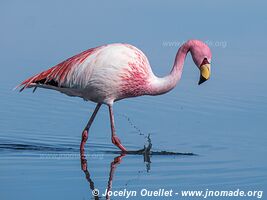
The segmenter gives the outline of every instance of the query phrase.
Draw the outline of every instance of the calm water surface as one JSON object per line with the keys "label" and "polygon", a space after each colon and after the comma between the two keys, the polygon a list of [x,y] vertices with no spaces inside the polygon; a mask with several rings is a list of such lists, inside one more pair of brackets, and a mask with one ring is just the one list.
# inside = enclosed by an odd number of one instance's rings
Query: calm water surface
{"label": "calm water surface", "polygon": [[[1,86],[1,116],[0,153],[1,199],[72,199],[92,199],[92,190],[96,188],[102,193],[109,187],[112,191],[125,189],[139,192],[144,188],[151,190],[157,190],[161,188],[168,190],[172,189],[178,192],[182,190],[233,190],[237,189],[248,190],[265,190],[267,185],[266,164],[266,94],[258,92],[256,86],[250,85],[250,94],[242,90],[241,84],[236,83],[233,87],[228,83],[230,88],[219,89],[212,85],[223,85],[218,81],[212,80],[201,86],[194,86],[186,87],[187,83],[193,85],[193,81],[184,78],[180,85],[172,93],[159,97],[143,97],[121,102],[115,105],[117,131],[126,147],[130,150],[142,149],[147,143],[147,137],[150,133],[153,154],[148,158],[143,155],[133,154],[117,157],[121,155],[110,141],[110,134],[107,108],[103,106],[92,127],[86,149],[86,157],[81,159],[79,153],[80,134],[89,116],[93,110],[95,104],[82,101],[77,98],[71,98],[53,91],[39,89],[33,94],[28,90],[20,94],[10,90],[18,81],[10,79]],[[156,155],[163,151],[174,152],[178,153],[193,152],[196,156],[180,155]],[[177,200],[179,195],[172,198]],[[236,91],[240,92],[237,96]]]}
{"label": "calm water surface", "polygon": [[[266,37],[266,12],[264,6],[248,5],[242,1],[245,10],[234,9],[240,6],[231,1],[218,5],[211,2],[194,6],[189,3],[173,5],[169,3],[162,5],[149,1],[138,9],[138,15],[134,15],[136,5],[120,3],[120,7],[114,9],[109,19],[98,17],[98,10],[84,0],[83,5],[59,3],[37,3],[33,1],[29,4],[17,2],[15,7],[8,1],[1,6],[1,20],[4,19],[1,40],[0,104],[0,200],[33,199],[98,199],[92,196],[92,190],[97,189],[102,193],[108,188],[112,191],[122,190],[137,191],[137,196],[132,199],[155,199],[150,197],[140,197],[139,193],[142,189],[153,190],[163,189],[178,192],[176,196],[161,199],[203,199],[179,196],[182,190],[256,190],[267,191],[267,165],[266,156],[267,126]],[[213,42],[210,46],[213,53],[212,70],[212,78],[201,86],[197,85],[199,73],[191,60],[191,55],[187,58],[182,79],[176,88],[168,94],[155,97],[142,97],[120,101],[114,107],[117,132],[122,142],[129,150],[136,151],[148,146],[148,135],[150,135],[152,155],[134,153],[122,156],[111,142],[108,110],[106,106],[102,106],[89,133],[85,157],[80,157],[79,148],[81,133],[96,104],[77,98],[68,97],[55,91],[39,89],[33,94],[31,90],[20,93],[11,90],[22,80],[55,64],[84,49],[102,44],[114,42],[128,42],[140,48],[147,54],[153,69],[157,75],[164,75],[169,72],[178,46],[163,46],[163,41],[181,41],[195,37]],[[110,13],[111,4],[106,1],[106,5],[94,5],[102,8],[106,13]],[[206,199],[257,199],[257,197],[238,198],[210,197]],[[195,21],[197,16],[203,23],[208,17],[211,21],[207,25]],[[179,26],[175,19],[188,16],[187,20],[181,22]],[[226,46],[215,45],[216,40],[227,42]],[[186,11],[189,6],[192,10],[191,18]],[[197,155],[180,155],[189,152]],[[163,8],[166,15],[160,15]],[[82,25],[84,31],[78,31]],[[177,14],[177,7],[182,9]],[[95,19],[89,23],[87,19]],[[261,199],[266,199],[265,193]],[[79,11],[73,15],[74,10]]]}

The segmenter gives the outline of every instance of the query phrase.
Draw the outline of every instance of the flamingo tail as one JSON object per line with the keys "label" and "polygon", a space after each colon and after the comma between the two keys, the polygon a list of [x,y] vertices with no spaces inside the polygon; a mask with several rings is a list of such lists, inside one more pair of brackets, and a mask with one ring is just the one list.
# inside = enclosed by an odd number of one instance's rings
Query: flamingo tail
{"label": "flamingo tail", "polygon": [[54,67],[40,73],[25,80],[20,84],[15,87],[14,90],[18,89],[20,87],[22,88],[18,91],[21,92],[24,90],[24,89],[34,87],[33,93],[39,85],[41,86],[45,85],[59,87],[59,83],[60,82],[56,81],[56,76],[59,74],[62,75],[62,71],[61,73],[59,72],[63,70],[62,69]]}

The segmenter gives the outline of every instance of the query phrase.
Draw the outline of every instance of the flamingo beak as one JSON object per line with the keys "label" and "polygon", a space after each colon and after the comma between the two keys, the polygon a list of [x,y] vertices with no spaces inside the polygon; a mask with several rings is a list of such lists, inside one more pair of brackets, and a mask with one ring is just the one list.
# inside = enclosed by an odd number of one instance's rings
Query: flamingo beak
{"label": "flamingo beak", "polygon": [[200,68],[200,78],[198,84],[199,85],[201,84],[210,78],[210,64],[206,63],[208,64],[201,65]]}

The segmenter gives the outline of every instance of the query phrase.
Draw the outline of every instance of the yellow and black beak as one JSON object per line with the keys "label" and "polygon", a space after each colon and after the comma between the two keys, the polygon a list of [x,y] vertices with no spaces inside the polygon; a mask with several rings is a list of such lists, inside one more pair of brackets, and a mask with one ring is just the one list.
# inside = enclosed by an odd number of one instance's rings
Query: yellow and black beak
{"label": "yellow and black beak", "polygon": [[200,78],[198,84],[199,85],[201,84],[210,78],[210,64],[208,63],[205,64],[200,66]]}

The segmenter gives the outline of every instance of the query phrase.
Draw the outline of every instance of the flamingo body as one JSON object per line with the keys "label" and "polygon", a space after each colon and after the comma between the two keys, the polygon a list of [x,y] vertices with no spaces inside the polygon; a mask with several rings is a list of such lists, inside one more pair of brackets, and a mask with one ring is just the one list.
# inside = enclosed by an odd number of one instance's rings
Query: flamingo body
{"label": "flamingo body", "polygon": [[149,93],[149,83],[155,78],[150,67],[148,60],[142,51],[131,45],[127,44],[111,44],[90,49],[70,58],[55,66],[22,82],[27,87],[40,87],[54,89],[71,96],[78,96],[97,103],[102,103],[109,104],[115,101],[123,98],[143,95]]}
{"label": "flamingo body", "polygon": [[144,95],[159,95],[167,92],[174,88],[181,77],[183,68],[184,61],[188,52],[190,52],[194,61],[200,72],[200,76],[199,85],[209,79],[210,73],[211,52],[208,46],[199,40],[189,40],[180,47],[176,55],[174,64],[170,74],[164,77],[160,78],[154,75],[147,58],[141,50],[129,44],[111,44],[89,49],[66,60],[51,68],[25,80],[18,86],[22,86],[21,91],[26,88],[34,87],[35,88],[40,87],[59,91],[70,96],[76,96],[98,103],[83,132],[80,149],[83,153],[85,143],[88,137],[88,132],[101,105],[104,104],[108,105],[109,109],[112,137],[112,142],[124,152],[126,151],[116,134],[115,130],[113,108],[112,106],[115,101],[126,98]]}

